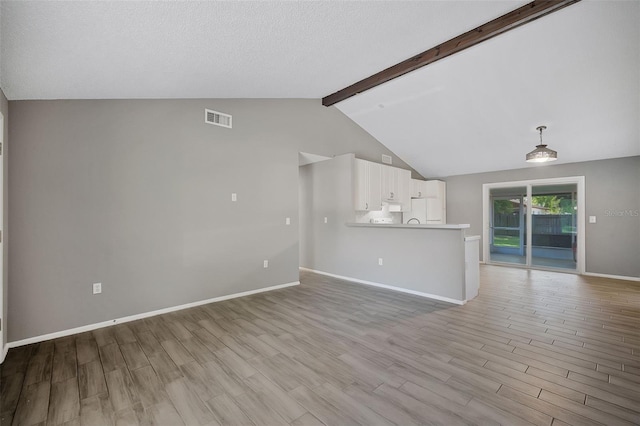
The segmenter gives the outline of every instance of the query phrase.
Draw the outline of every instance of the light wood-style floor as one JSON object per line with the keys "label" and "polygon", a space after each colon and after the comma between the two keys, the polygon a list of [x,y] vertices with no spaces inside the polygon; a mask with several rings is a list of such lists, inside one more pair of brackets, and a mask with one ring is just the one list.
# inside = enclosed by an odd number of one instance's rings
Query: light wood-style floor
{"label": "light wood-style floor", "polygon": [[11,350],[1,369],[1,425],[67,424],[258,425],[353,425],[472,424],[611,425],[640,423],[640,283],[581,277],[575,275],[487,266],[481,268],[481,296],[464,306],[452,306],[417,297],[304,273],[300,286],[199,307]]}

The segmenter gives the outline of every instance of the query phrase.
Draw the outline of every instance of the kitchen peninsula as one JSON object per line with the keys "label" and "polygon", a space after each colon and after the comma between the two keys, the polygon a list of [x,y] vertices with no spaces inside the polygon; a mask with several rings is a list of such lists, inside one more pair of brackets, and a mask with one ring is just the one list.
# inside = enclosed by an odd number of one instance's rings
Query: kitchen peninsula
{"label": "kitchen peninsula", "polygon": [[465,232],[469,225],[463,224],[430,225],[393,223],[362,223],[362,217],[354,208],[354,174],[356,160],[354,154],[347,154],[300,167],[300,262],[301,268],[352,281],[396,290],[457,304],[463,304],[477,295],[478,287],[478,263],[479,237],[467,236]]}

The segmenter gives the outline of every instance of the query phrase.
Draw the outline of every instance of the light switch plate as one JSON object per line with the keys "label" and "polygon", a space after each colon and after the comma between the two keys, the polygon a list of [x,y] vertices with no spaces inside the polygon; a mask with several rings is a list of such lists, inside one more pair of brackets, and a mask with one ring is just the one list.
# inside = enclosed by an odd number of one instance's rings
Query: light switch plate
{"label": "light switch plate", "polygon": [[596,223],[596,216],[589,216],[589,223]]}
{"label": "light switch plate", "polygon": [[236,193],[232,193],[231,196],[231,200],[232,202],[236,202],[237,200],[237,195]]}
{"label": "light switch plate", "polygon": [[94,283],[92,286],[93,294],[100,294],[102,291],[101,287],[101,283]]}
{"label": "light switch plate", "polygon": [[328,218],[326,217],[324,217],[324,222],[325,224],[328,223]]}
{"label": "light switch plate", "polygon": [[263,265],[264,268],[268,268],[269,263],[268,260],[264,260]]}
{"label": "light switch plate", "polygon": [[285,221],[285,223],[286,225],[290,225],[291,221],[289,217],[287,217]]}

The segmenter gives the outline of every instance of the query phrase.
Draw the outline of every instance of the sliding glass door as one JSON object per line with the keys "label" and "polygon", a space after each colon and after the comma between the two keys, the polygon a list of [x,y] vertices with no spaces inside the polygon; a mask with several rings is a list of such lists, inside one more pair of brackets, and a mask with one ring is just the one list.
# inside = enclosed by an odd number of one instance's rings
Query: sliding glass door
{"label": "sliding glass door", "polygon": [[555,269],[582,272],[584,268],[584,245],[580,234],[584,229],[583,211],[584,207],[584,178],[579,177],[485,184],[483,188],[485,228],[484,233],[484,256],[486,263],[507,264],[540,269]]}
{"label": "sliding glass door", "polygon": [[490,196],[491,203],[490,244],[490,260],[494,262],[526,264],[526,234],[525,230],[526,216],[526,187],[514,187],[512,188],[497,188],[491,189]]}
{"label": "sliding glass door", "polygon": [[532,185],[532,209],[531,213],[532,223],[532,254],[531,265],[536,266],[576,270],[577,234],[577,184],[572,184],[560,185]]}

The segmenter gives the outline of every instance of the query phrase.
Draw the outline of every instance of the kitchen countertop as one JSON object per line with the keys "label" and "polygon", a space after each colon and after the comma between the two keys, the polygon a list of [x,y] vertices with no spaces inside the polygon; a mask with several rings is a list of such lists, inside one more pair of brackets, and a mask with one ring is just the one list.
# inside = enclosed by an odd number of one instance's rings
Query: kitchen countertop
{"label": "kitchen countertop", "polygon": [[383,223],[379,224],[369,223],[346,223],[346,226],[353,227],[361,227],[384,228],[403,228],[426,229],[465,229],[470,228],[470,224],[447,224],[439,225],[417,224],[387,224]]}

